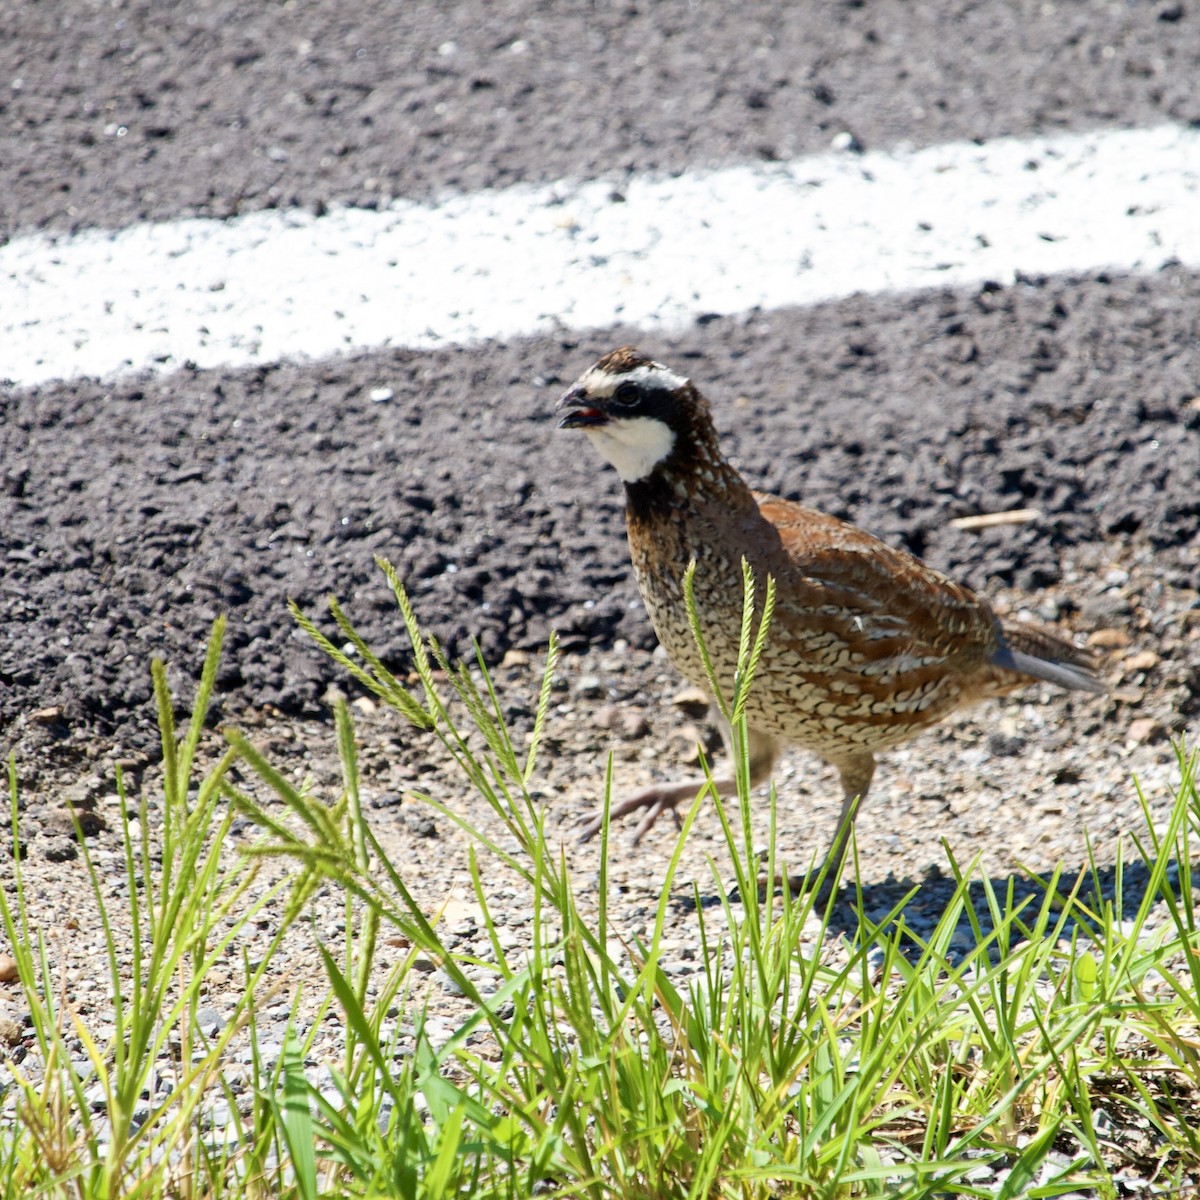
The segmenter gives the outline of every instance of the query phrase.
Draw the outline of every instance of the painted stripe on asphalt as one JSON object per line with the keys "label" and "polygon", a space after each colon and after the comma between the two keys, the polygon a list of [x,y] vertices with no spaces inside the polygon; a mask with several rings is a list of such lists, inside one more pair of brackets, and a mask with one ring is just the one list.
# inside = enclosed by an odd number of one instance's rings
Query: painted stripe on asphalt
{"label": "painted stripe on asphalt", "polygon": [[901,290],[1104,268],[1150,272],[1173,260],[1200,268],[1200,129],[1166,126],[1036,139],[943,145],[909,152],[833,153],[786,163],[745,166],[619,183],[573,181],[448,197],[435,205],[400,201],[381,212],[341,208],[318,218],[303,211],[261,212],[227,221],[187,220],[66,236],[24,235],[0,248],[0,378],[30,386],[58,377],[114,375],[131,369],[171,370],[189,362],[204,367],[326,356],[367,346],[427,347],[624,322],[650,329],[681,327],[699,315],[812,303],[862,291]]}

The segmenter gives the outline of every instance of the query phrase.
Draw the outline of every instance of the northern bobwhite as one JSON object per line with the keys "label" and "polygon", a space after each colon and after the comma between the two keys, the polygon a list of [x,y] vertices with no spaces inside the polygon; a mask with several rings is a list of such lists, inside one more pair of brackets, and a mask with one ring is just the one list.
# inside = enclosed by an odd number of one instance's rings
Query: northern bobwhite
{"label": "northern bobwhite", "polygon": [[[828,886],[837,876],[855,812],[873,777],[876,753],[903,742],[957,710],[1039,680],[1090,692],[1104,692],[1091,656],[1042,629],[1000,621],[986,600],[909,555],[832,516],[751,489],[721,453],[708,402],[691,382],[629,346],[602,357],[558,400],[559,428],[582,430],[625,483],[628,538],[635,575],[655,633],[678,669],[695,687],[710,689],[689,625],[681,580],[691,559],[695,559],[694,594],[703,634],[719,678],[734,680],[743,605],[742,557],[752,566],[761,604],[768,574],[776,581],[776,604],[765,649],[746,705],[752,783],[767,779],[784,745],[811,750],[838,769],[845,800],[829,855]],[[634,837],[639,839],[662,812],[696,796],[703,779],[649,786],[612,807],[613,817],[647,809]],[[736,791],[731,776],[716,781],[722,795]],[[599,816],[584,827],[584,840],[601,828]]]}

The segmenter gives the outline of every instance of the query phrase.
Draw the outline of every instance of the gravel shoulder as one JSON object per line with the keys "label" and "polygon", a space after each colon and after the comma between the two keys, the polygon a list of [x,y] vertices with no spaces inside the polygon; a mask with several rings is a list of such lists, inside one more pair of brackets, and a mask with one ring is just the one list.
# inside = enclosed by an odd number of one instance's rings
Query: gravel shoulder
{"label": "gravel shoulder", "polygon": [[[874,791],[858,822],[859,865],[868,907],[882,914],[914,884],[922,885],[911,920],[935,919],[950,890],[943,841],[961,864],[976,856],[994,883],[1061,866],[1069,876],[1086,866],[1086,835],[1099,862],[1111,864],[1122,835],[1145,828],[1134,779],[1159,817],[1169,808],[1178,771],[1171,739],[1193,729],[1200,706],[1200,611],[1195,593],[1162,585],[1148,555],[1131,552],[1106,562],[1068,564],[1065,581],[1031,614],[1044,619],[1052,605],[1091,613],[1102,603],[1126,614],[1120,625],[1089,625],[1112,691],[1105,698],[1065,695],[1043,685],[969,711],[884,756]],[[606,758],[611,752],[617,796],[650,780],[694,772],[698,745],[719,756],[719,741],[692,693],[661,654],[620,643],[563,656],[555,676],[553,700],[534,787],[546,808],[548,833],[563,846],[584,894],[597,878],[599,846],[575,843],[576,826],[601,801]],[[110,739],[72,735],[46,711],[21,727],[16,752],[25,871],[43,930],[81,970],[97,944],[77,902],[86,882],[70,833],[69,804],[84,810],[90,852],[101,865],[117,862],[122,838],[112,770],[120,758],[137,794],[153,799],[158,769],[151,754],[115,751]],[[430,908],[468,897],[467,841],[460,830],[415,798],[425,794],[494,836],[496,819],[454,773],[432,734],[415,731],[346,681],[325,697],[348,696],[357,727],[367,814],[391,859]],[[299,718],[262,707],[224,713],[292,780],[331,800],[342,787],[332,728],[327,718]],[[777,853],[797,868],[825,847],[840,803],[835,776],[810,755],[787,754],[778,777]],[[612,829],[610,885],[616,923],[630,937],[657,903],[676,832],[664,817],[636,849],[628,845],[632,825]],[[716,813],[706,804],[693,829],[676,883],[677,938],[694,936],[690,896],[693,884],[711,895],[713,869],[726,881],[733,877]],[[502,703],[517,739],[529,733],[540,680],[539,656],[512,650],[493,671]],[[755,815],[756,848],[769,837],[769,804],[760,792]],[[994,597],[1000,608],[1017,612],[1018,593],[1003,591]],[[233,845],[244,845],[256,831],[239,821]],[[223,741],[215,728],[205,739],[214,755]],[[1137,869],[1126,875],[1126,887],[1137,889]]]}

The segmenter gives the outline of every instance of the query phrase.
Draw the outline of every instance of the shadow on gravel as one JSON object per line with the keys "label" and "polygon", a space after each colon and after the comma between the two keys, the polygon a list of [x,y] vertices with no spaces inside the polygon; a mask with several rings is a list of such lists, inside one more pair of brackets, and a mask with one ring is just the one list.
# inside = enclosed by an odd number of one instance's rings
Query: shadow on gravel
{"label": "shadow on gravel", "polygon": [[[1093,932],[1083,920],[1073,916],[1057,926],[1057,918],[1082,874],[1083,879],[1078,888],[1078,902],[1085,909],[1098,913],[1134,914],[1140,909],[1151,887],[1151,868],[1144,862],[1137,860],[1095,867],[1085,862],[1063,872],[1056,891],[1062,900],[1052,903],[1053,923],[1060,940],[1091,938]],[[916,885],[919,889],[903,909],[904,923],[918,939],[936,926],[956,890],[955,880],[933,871],[918,883],[894,877],[862,887],[863,915],[874,923],[882,920]],[[994,915],[988,899],[989,892],[1003,904],[1011,893],[1011,909],[1020,912],[1026,924],[1032,925],[1045,900],[1046,889],[1029,875],[1013,873],[988,877],[986,884],[977,878],[969,884],[968,892],[982,940],[996,934]],[[860,927],[854,911],[856,898],[852,885],[841,886],[830,924],[830,932],[851,935]],[[1167,877],[1173,888],[1178,884],[1178,866],[1172,858]],[[965,911],[959,927],[967,928],[970,922]],[[906,939],[913,949],[920,949],[916,940]],[[979,944],[972,933],[969,950]]]}
{"label": "shadow on gravel", "polygon": [[[862,887],[862,918],[857,915],[857,897],[853,884],[843,883],[837,894],[828,925],[828,934],[856,937],[865,923],[877,926],[917,888],[900,911],[907,935],[901,942],[917,954],[923,949],[921,942],[939,924],[956,891],[956,881],[934,869],[919,881],[894,876]],[[1094,867],[1085,862],[1063,872],[1056,890],[1060,899],[1051,903],[1051,923],[1060,941],[1091,938],[1095,932],[1082,918],[1086,911],[1129,915],[1139,912],[1151,887],[1151,868],[1141,860]],[[972,880],[967,889],[979,934],[972,933],[965,908],[958,927],[967,933],[961,948],[951,948],[950,959],[967,955],[998,932],[988,893],[1019,915],[1014,931],[1033,925],[1045,901],[1046,889],[1028,874],[1011,873]],[[1078,915],[1059,922],[1059,917],[1081,875],[1076,904]],[[719,908],[722,899],[714,890],[701,893],[700,908]],[[696,908],[692,895],[679,895],[674,903],[682,912]],[[1173,889],[1178,887],[1178,865],[1172,857],[1166,876]],[[733,887],[729,894],[734,905],[741,904]]]}

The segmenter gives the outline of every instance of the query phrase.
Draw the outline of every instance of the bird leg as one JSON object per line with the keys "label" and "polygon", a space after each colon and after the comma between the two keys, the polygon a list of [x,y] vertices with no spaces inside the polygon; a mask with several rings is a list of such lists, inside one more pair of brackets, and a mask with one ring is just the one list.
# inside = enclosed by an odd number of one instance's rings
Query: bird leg
{"label": "bird leg", "polygon": [[[709,781],[702,777],[674,783],[652,784],[624,798],[611,808],[610,821],[641,809],[647,810],[634,832],[633,843],[637,844],[665,811],[674,811],[681,802],[691,801]],[[747,746],[749,761],[751,787],[756,787],[770,777],[781,748],[775,740],[749,729]],[[579,839],[582,843],[588,841],[602,828],[604,815],[602,810],[583,824]],[[714,779],[713,783],[719,795],[726,797],[736,795],[736,782],[733,775]],[[710,709],[720,728],[727,753],[732,759],[732,736],[727,724],[714,709]]]}
{"label": "bird leg", "polygon": [[[824,882],[817,896],[818,902],[827,899],[837,885],[857,812],[870,787],[875,768],[873,753],[864,750],[830,761],[838,768],[844,799],[832,842],[822,864],[809,876],[789,875],[780,880],[795,893],[802,892],[807,878],[814,878],[829,865]],[[633,844],[637,844],[665,811],[674,812],[680,803],[692,800],[709,781],[701,777],[680,782],[652,784],[626,797],[611,807],[610,821],[640,810],[646,810],[633,835]],[[765,734],[749,729],[747,745],[751,787],[756,787],[770,777],[781,751],[780,744]],[[603,828],[604,815],[602,810],[582,824],[579,840],[586,843]],[[733,758],[732,736],[728,725],[713,706],[709,713],[719,726],[728,757]],[[732,774],[712,780],[719,796],[728,797],[737,794],[736,782]],[[770,881],[760,878],[760,886],[767,887]]]}
{"label": "bird leg", "polygon": [[[832,762],[839,771],[844,800],[838,816],[833,840],[821,865],[813,869],[809,878],[815,878],[828,869],[817,897],[818,902],[824,902],[838,885],[851,832],[859,809],[868,792],[875,768],[875,760],[871,751],[862,751]],[[787,876],[787,883],[793,894],[803,891],[806,876]]]}

